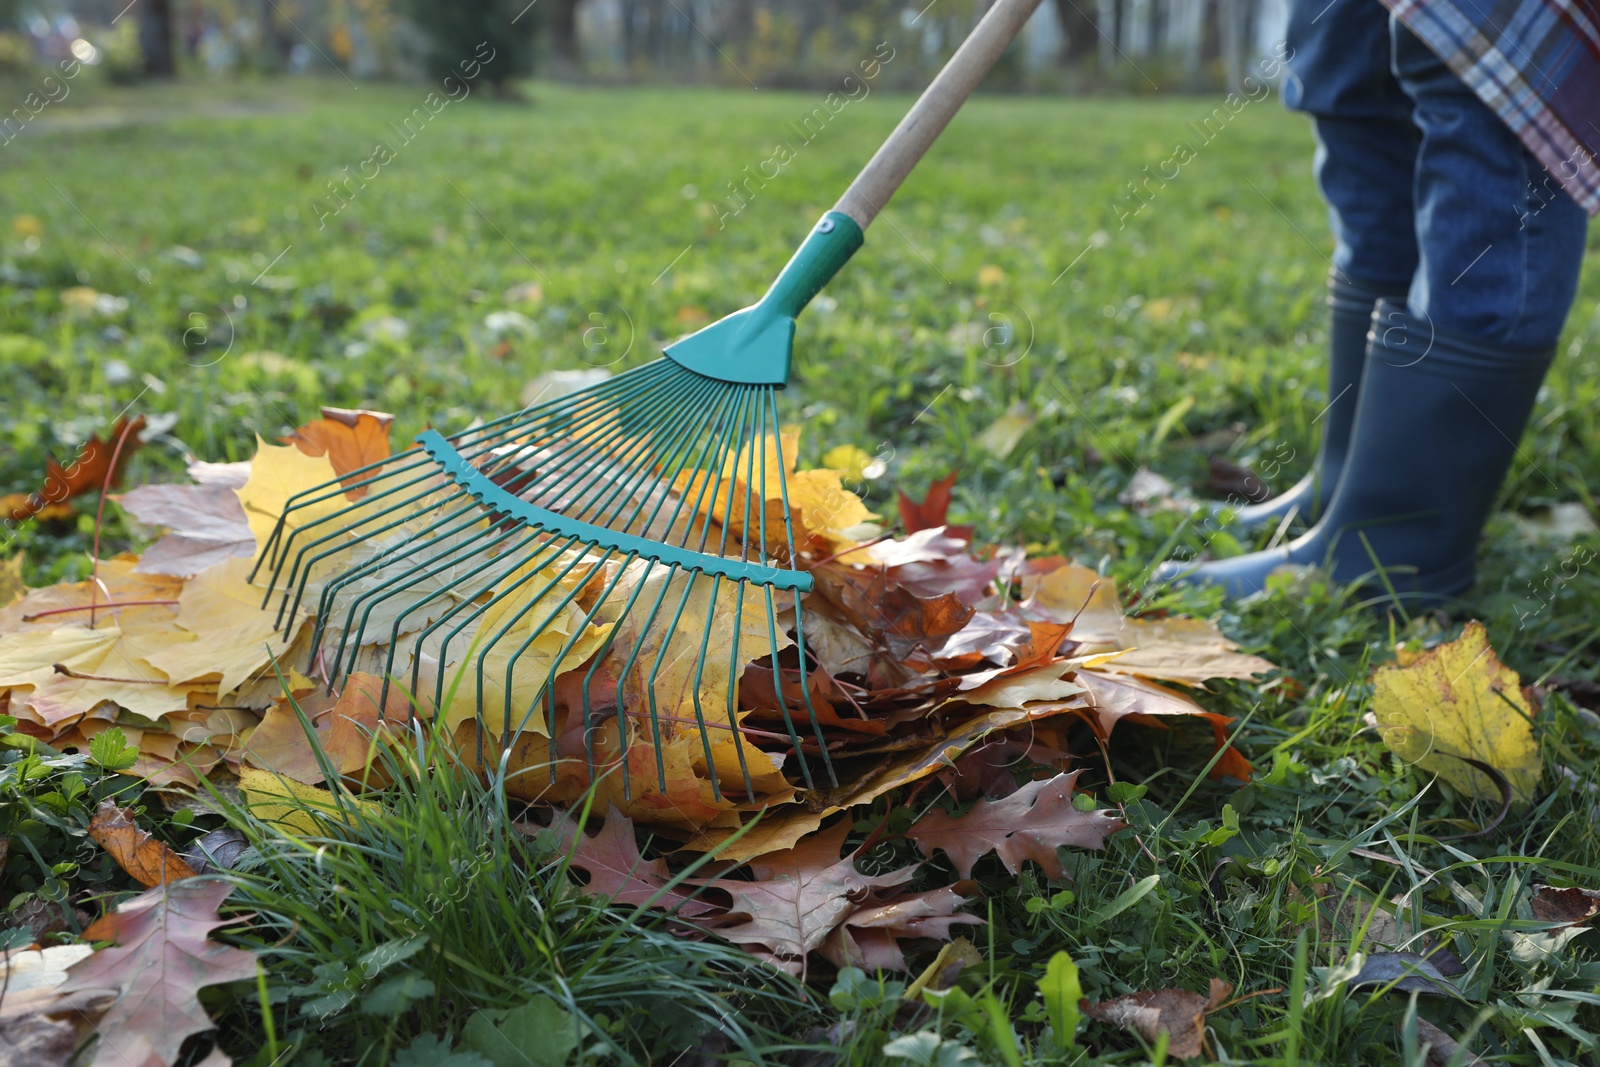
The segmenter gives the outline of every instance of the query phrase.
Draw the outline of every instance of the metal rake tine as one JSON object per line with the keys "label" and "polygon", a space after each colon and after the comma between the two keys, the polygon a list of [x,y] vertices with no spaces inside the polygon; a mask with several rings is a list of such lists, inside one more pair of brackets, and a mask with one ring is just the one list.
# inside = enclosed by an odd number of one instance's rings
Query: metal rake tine
{"label": "metal rake tine", "polygon": [[[660,722],[655,690],[657,678],[678,635],[677,627],[693,590],[696,580],[702,576],[693,571],[685,571],[686,581],[683,594],[655,657],[655,662],[645,687],[657,762],[659,786],[664,792],[667,787],[661,741]],[[708,768],[713,775],[713,794],[719,799],[713,768]],[[704,729],[701,736],[704,742]]]}
{"label": "metal rake tine", "polygon": [[[527,557],[513,559],[510,553],[487,562],[481,567],[465,576],[462,581],[473,578],[492,567],[499,567],[499,572],[492,580],[474,587],[476,592],[448,610],[418,633],[414,645],[413,686],[418,682],[421,658],[427,638],[450,623],[460,614],[467,613],[440,641],[438,647],[439,676],[435,684],[435,707],[441,706],[443,701],[444,669],[448,661],[448,650],[451,642],[491,608],[535,576],[543,563],[509,586],[496,592],[501,582],[521,568],[539,559],[547,549],[551,550],[549,559],[557,558],[564,549],[555,546],[565,536],[569,545],[576,540],[569,536],[535,527],[529,529],[534,538],[543,536],[546,540]],[[477,598],[484,595],[492,595],[489,601],[479,604]]]}
{"label": "metal rake tine", "polygon": [[[720,486],[721,470],[711,471],[705,464],[705,460],[714,442],[720,438],[724,415],[730,402],[743,392],[742,388],[725,394],[724,400],[717,410],[717,418],[707,433],[699,455],[690,469],[704,474],[694,502],[691,506],[691,513],[698,510],[708,488],[714,483]],[[686,494],[678,494],[678,501],[668,519],[668,530],[677,522],[687,500]],[[687,547],[692,520],[679,541],[679,547]]]}
{"label": "metal rake tine", "polygon": [[[735,583],[735,602],[732,638],[729,659],[729,680],[727,706],[727,715],[747,798],[753,799],[755,792],[749,771],[744,750],[742,731],[737,714],[738,693],[742,662],[739,656],[739,647],[742,634],[742,619],[745,583]],[[699,681],[697,677],[696,691],[698,700]]]}
{"label": "metal rake tine", "polygon": [[[548,470],[539,472],[539,478],[531,486],[539,491],[534,494],[536,499],[551,495],[546,489],[558,487],[570,480],[570,473],[556,479],[549,476],[564,469],[572,455],[584,456],[597,451],[612,452],[618,443],[627,441],[627,427],[619,423],[607,431],[601,442],[569,447],[561,453],[559,461]],[[659,399],[658,403],[670,403],[682,399],[690,390],[693,383],[674,384],[665,396]],[[481,468],[486,474],[501,467],[509,460],[498,460]],[[578,425],[587,425],[589,421],[603,422],[612,410],[604,409],[598,412],[599,418],[586,420]],[[605,443],[607,447],[603,450],[598,447],[599,443]],[[541,451],[536,446],[527,445],[536,452]]]}
{"label": "metal rake tine", "polygon": [[[693,696],[696,716],[713,791],[713,798],[718,801],[722,799],[715,758],[700,696],[711,635],[713,630],[718,593],[723,576],[713,575],[707,622],[704,628],[699,652],[696,663]],[[751,791],[751,784],[743,753],[735,741],[736,748],[748,796]],[[737,736],[738,731],[737,720],[730,709],[729,730]],[[731,670],[728,682],[730,694],[737,688]],[[738,596],[740,583],[732,583]]]}
{"label": "metal rake tine", "polygon": [[[662,494],[656,501],[649,515],[640,526],[640,530],[647,530],[660,514],[670,496],[678,498],[678,503],[668,521],[669,530],[681,511],[683,496],[670,490],[687,463],[695,444],[719,415],[721,408],[707,408],[702,414],[700,422],[694,426],[692,434],[684,438],[681,446],[676,447],[673,453],[675,462],[671,471],[658,478],[658,482],[668,487],[669,491]],[[622,529],[630,529],[637,518],[637,512],[644,508],[641,503]]]}
{"label": "metal rake tine", "polygon": [[[730,495],[736,490],[735,479],[725,478],[730,463],[729,456],[731,451],[731,466],[736,474],[740,447],[743,442],[742,419],[749,393],[747,388],[738,391],[737,412],[722,430],[722,445],[715,462],[714,475],[707,479],[707,485],[715,484],[711,499],[702,512],[697,498],[694,510],[700,514],[700,539],[695,551],[705,552],[718,496],[725,480],[729,483],[727,491]],[[684,548],[692,531],[686,531]]]}
{"label": "metal rake tine", "polygon": [[[566,483],[588,474],[596,467],[610,462],[610,466],[617,466],[617,450],[632,440],[627,436],[626,428],[619,425],[610,434],[604,450],[583,452],[582,467],[546,486],[543,479],[533,487],[536,491],[528,497],[534,502],[559,495],[551,491]],[[580,519],[601,505],[584,502],[584,497],[594,491],[593,495],[598,495],[608,482],[613,486],[611,497],[615,496],[621,489],[621,481],[607,470],[599,479],[590,480],[579,492],[564,512]],[[673,401],[685,401],[681,406],[684,411],[693,411],[693,402],[710,390],[686,391],[674,395]]]}
{"label": "metal rake tine", "polygon": [[[508,732],[509,737],[509,695],[514,668],[517,661],[550,624],[553,619],[571,603],[599,570],[609,561],[615,550],[609,548],[605,555],[590,564],[588,574],[552,611],[545,621],[536,628],[510,658],[507,676]],[[575,633],[570,634],[554,657],[554,665],[541,688],[541,692],[552,692],[558,669],[567,654],[583,636],[584,631],[596,615],[603,601],[603,597],[581,617]],[[521,734],[527,720],[526,716],[518,725],[515,732]],[[554,738],[552,719],[547,722],[552,730],[550,737]],[[620,570],[617,577],[612,579],[612,587],[620,576]]]}
{"label": "metal rake tine", "polygon": [[[590,717],[592,708],[592,684],[594,675],[613,647],[623,619],[629,617],[633,606],[647,584],[649,576],[658,561],[646,558],[644,568],[605,641],[597,652],[583,682],[583,700],[584,730],[587,768],[592,781],[596,772],[594,753],[594,737],[595,727]],[[618,677],[617,705],[618,745],[624,745],[626,741],[626,728],[621,707],[621,676]],[[620,579],[631,564],[643,558],[635,555],[623,563],[613,584]],[[625,760],[622,760],[624,795],[629,797],[628,773]],[[601,604],[607,598],[602,595]]]}
{"label": "metal rake tine", "polygon": [[[682,572],[676,564],[668,564],[662,587],[643,624],[639,629],[639,641],[635,644],[618,676],[618,691],[617,714],[620,732],[619,737],[624,765],[624,799],[631,799],[626,767],[628,751],[631,746],[627,736],[623,707],[622,692],[628,675],[634,668],[644,644],[644,638],[648,634],[675,575]],[[659,774],[664,784],[664,767],[659,746],[659,725],[652,714],[652,725],[655,737]]]}
{"label": "metal rake tine", "polygon": [[[476,700],[475,711],[477,720],[482,724],[487,725],[484,703],[485,660],[491,648],[500,641],[517,621],[539,601],[534,597],[517,614],[503,623],[493,637],[489,638],[475,657]],[[514,591],[537,577],[544,568],[534,569],[527,564],[521,564],[512,570],[527,568],[527,574],[491,600],[485,607],[485,611],[490,607],[502,601]],[[577,537],[568,536],[566,547],[556,553],[552,558],[559,558],[560,552],[570,549],[581,543]],[[509,690],[507,696],[506,726],[509,731]],[[459,624],[450,636],[454,636],[465,624]]]}
{"label": "metal rake tine", "polygon": [[[297,555],[284,589],[284,602],[280,606],[277,623],[284,626],[283,619],[286,606],[291,619],[298,611],[314,567],[324,559],[348,550],[350,546],[341,542],[370,521],[379,521],[382,516],[375,516],[371,519],[338,528],[301,547]],[[401,510],[431,494],[446,491],[444,486],[434,486],[403,501],[388,505],[385,510],[400,515],[387,524],[366,532],[364,536],[369,539],[378,537],[417,518],[415,511]],[[451,500],[466,496],[458,487],[451,486],[448,493],[438,506],[443,507]],[[336,547],[320,552],[307,563],[306,553],[330,541],[336,542]],[[297,529],[291,535],[285,549],[287,553],[296,536],[313,525],[321,525],[320,521]],[[292,584],[297,588],[292,606],[288,606],[288,587]]]}
{"label": "metal rake tine", "polygon": [[[316,614],[318,621],[314,635],[314,643],[320,643],[320,636],[325,633],[337,596],[343,588],[375,573],[396,559],[403,558],[432,542],[434,530],[420,530],[411,534],[389,554],[375,554],[372,558],[355,565],[327,582],[319,593]],[[448,523],[464,518],[462,528],[469,528],[471,523],[477,520],[477,509],[469,504],[446,516],[444,521]],[[302,595],[316,564],[323,559],[351,550],[350,545],[321,553],[310,561],[304,580],[298,586]],[[297,595],[290,618],[297,613],[301,597]],[[416,514],[397,524],[416,519]]]}
{"label": "metal rake tine", "polygon": [[[485,529],[476,535],[444,548],[435,555],[411,565],[410,569],[354,597],[348,604],[344,629],[334,660],[336,671],[342,657],[346,642],[351,634],[355,634],[355,649],[352,653],[352,666],[358,653],[370,617],[378,605],[415,587],[419,582],[438,575],[453,566],[458,558],[475,554],[479,542],[491,542],[501,536],[491,529]],[[419,551],[440,545],[460,531],[453,530],[435,533],[431,542],[383,559],[375,574]],[[412,605],[398,616],[393,624],[396,632],[402,620],[440,595],[436,594]],[[366,605],[358,625],[353,625],[355,614],[365,600]],[[461,529],[470,529],[470,524],[464,524]]]}
{"label": "metal rake tine", "polygon": [[[610,496],[597,502],[593,507],[598,523],[625,532],[629,531],[647,503],[634,495],[646,488],[648,480],[662,485],[663,480],[659,472],[673,456],[677,456],[694,438],[710,413],[700,401],[711,392],[707,387],[692,394],[688,403],[682,404],[678,413],[662,426],[656,443],[648,458],[643,457],[631,464],[632,483],[619,483]],[[616,524],[629,500],[633,499],[633,511],[625,522]],[[612,502],[616,503],[609,517],[604,514],[606,506]],[[659,499],[651,516],[658,512],[662,503]],[[648,528],[648,519],[641,529]],[[665,484],[670,485],[672,480],[666,479]]]}
{"label": "metal rake tine", "polygon": [[[799,596],[794,599],[796,645],[797,645],[801,691],[811,723],[814,735],[818,741],[820,754],[831,784],[836,788],[838,784],[837,777],[811,696],[807,674],[807,653],[805,649],[803,615]],[[776,657],[774,657],[775,674],[776,678]]]}
{"label": "metal rake tine", "polygon": [[[581,591],[584,583],[580,583],[555,605],[508,659],[506,675],[504,716],[506,736],[511,733],[511,692],[518,660],[551,623]],[[586,552],[577,556],[556,575],[548,580],[502,628],[478,656],[480,668],[490,649],[532,610],[543,603],[545,599],[587,556]],[[613,552],[608,551],[598,565],[603,565]],[[546,684],[553,680],[547,676]],[[523,728],[519,724],[517,733]]]}
{"label": "metal rake tine", "polygon": [[765,592],[769,645],[769,655],[772,661],[774,678],[774,691],[779,711],[789,736],[794,754],[800,765],[802,775],[808,789],[815,788],[808,761],[805,756],[782,690],[781,665],[776,654],[778,649],[775,607],[770,587],[763,587]]}
{"label": "metal rake tine", "polygon": [[[560,395],[482,424],[446,436],[452,443],[465,441],[469,438],[480,438],[490,429],[506,430],[512,427],[520,429],[544,419],[544,413],[571,405],[574,397],[594,396],[597,402],[613,393],[625,394],[674,368],[662,367],[663,361],[657,360],[625,371],[576,393]],[[644,379],[643,383],[634,379]]]}
{"label": "metal rake tine", "polygon": [[[253,580],[261,564],[269,559],[277,540],[289,514],[296,510],[367,486],[380,479],[377,475],[347,486],[345,481],[365,471],[385,467],[408,457],[417,457],[417,462],[405,465],[389,473],[432,466],[423,458],[423,449],[414,447],[403,452],[389,456],[330,480],[308,488],[286,498],[272,533],[262,548],[248,578]],[[310,494],[321,492],[322,496],[296,504],[297,500]]]}

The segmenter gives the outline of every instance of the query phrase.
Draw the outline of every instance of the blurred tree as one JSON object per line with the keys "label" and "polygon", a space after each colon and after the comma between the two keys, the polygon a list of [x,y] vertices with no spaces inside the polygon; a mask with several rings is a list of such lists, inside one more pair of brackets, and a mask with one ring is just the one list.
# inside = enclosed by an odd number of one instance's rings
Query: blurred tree
{"label": "blurred tree", "polygon": [[153,77],[172,77],[176,74],[174,51],[175,27],[171,0],[146,0],[139,8],[138,36],[144,59],[144,73]]}
{"label": "blurred tree", "polygon": [[535,19],[529,11],[535,4],[522,0],[406,0],[406,14],[428,39],[426,65],[433,76],[462,75],[460,64],[476,60],[482,64],[482,75],[499,98],[514,97],[513,80],[532,73]]}
{"label": "blurred tree", "polygon": [[572,70],[580,67],[582,58],[577,28],[577,11],[581,0],[551,0],[544,14],[552,52],[557,60]]}

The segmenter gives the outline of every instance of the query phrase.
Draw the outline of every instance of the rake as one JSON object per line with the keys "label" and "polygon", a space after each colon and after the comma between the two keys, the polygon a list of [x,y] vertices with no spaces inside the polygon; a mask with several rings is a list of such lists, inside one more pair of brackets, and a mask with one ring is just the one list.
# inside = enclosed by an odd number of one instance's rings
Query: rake
{"label": "rake", "polygon": [[[839,783],[811,694],[803,597],[814,585],[796,542],[777,396],[789,377],[796,316],[863,243],[863,233],[1036,8],[1040,0],[997,0],[832,209],[819,220],[760,301],[666,347],[664,357],[584,389],[448,436],[424,430],[413,448],[289,498],[255,565],[271,570],[265,602],[288,638],[313,614],[309,669],[333,690],[359,668],[383,678],[378,708],[386,708],[391,681],[405,680],[417,705],[461,723],[471,715],[481,762],[487,734],[508,749],[525,729],[550,738],[550,773],[555,778],[556,737],[579,737],[589,776],[620,766],[625,795],[631,795],[629,776],[652,764],[659,789],[667,790],[669,748],[706,770],[715,799],[736,791],[752,798],[775,771],[808,790]],[[775,683],[777,727],[758,732],[742,724],[737,694],[742,665],[770,658],[776,679],[780,657],[800,674],[797,698]]]}

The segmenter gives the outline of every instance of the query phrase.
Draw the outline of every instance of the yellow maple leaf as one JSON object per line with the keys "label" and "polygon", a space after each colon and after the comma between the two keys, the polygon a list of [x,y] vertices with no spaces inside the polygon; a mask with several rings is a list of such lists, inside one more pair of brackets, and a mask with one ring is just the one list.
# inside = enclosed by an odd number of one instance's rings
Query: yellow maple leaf
{"label": "yellow maple leaf", "polygon": [[[498,738],[504,732],[509,712],[512,731],[526,731],[548,736],[546,717],[537,702],[551,678],[583,664],[604,644],[613,624],[591,621],[579,602],[581,591],[594,575],[595,566],[571,565],[559,560],[540,567],[531,562],[514,571],[500,587],[510,591],[490,604],[476,624],[470,654],[463,661],[466,674],[443,718],[451,732],[478,714],[480,688],[484,727]],[[447,674],[463,669],[460,663],[446,667]]]}
{"label": "yellow maple leaf", "polygon": [[[663,738],[699,732],[703,723],[716,739],[730,737],[729,700],[737,704],[737,681],[745,665],[793,644],[775,617],[782,607],[775,598],[769,616],[767,590],[722,578],[635,563],[626,581],[641,585],[632,609],[617,622],[617,639],[607,654],[613,673],[621,677],[620,698],[625,709],[647,719],[653,710]],[[619,587],[608,600],[620,606],[634,591]]]}
{"label": "yellow maple leaf", "polygon": [[183,631],[149,656],[150,662],[176,682],[216,677],[219,693],[229,694],[269,665],[274,658],[283,656],[291,644],[276,621],[276,608],[261,608],[265,590],[247,581],[253,562],[240,556],[212,566],[187,582],[179,595],[177,626]]}
{"label": "yellow maple leaf", "polygon": [[357,816],[376,818],[382,815],[384,809],[376,803],[351,797],[338,798],[328,791],[271,772],[245,766],[240,768],[239,787],[247,808],[255,818],[297,835],[314,837],[326,835],[333,824],[351,825]]}
{"label": "yellow maple leaf", "polygon": [[170,685],[168,676],[149,662],[149,657],[161,648],[166,636],[158,631],[131,631],[107,622],[95,628],[81,626],[39,627],[0,635],[0,687],[29,688],[30,692],[14,694],[13,700],[30,708],[46,726],[64,723],[82,715],[108,700],[131,712],[152,719],[187,709],[190,686]]}
{"label": "yellow maple leaf", "polygon": [[1504,774],[1518,800],[1530,799],[1539,779],[1540,759],[1531,724],[1532,711],[1522,693],[1517,673],[1501,664],[1489,644],[1481,622],[1468,622],[1460,638],[1416,656],[1408,666],[1388,665],[1374,673],[1373,714],[1384,742],[1398,757],[1442,776],[1465,793],[1483,799],[1499,799],[1501,793],[1489,776],[1454,757],[1467,757],[1489,764]]}
{"label": "yellow maple leaf", "polygon": [[[679,473],[672,486],[696,515],[707,517],[742,537],[747,527],[769,552],[786,552],[791,542],[797,551],[830,555],[853,546],[858,540],[850,535],[849,530],[879,517],[842,483],[845,472],[827,467],[796,472],[800,430],[789,427],[776,436],[767,434],[724,458],[720,473],[697,471]],[[791,523],[784,523],[783,506],[787,501]]]}
{"label": "yellow maple leaf", "polygon": [[0,562],[0,609],[9,606],[22,598],[28,590],[21,574],[24,561],[24,554],[20,552],[9,560]]}
{"label": "yellow maple leaf", "polygon": [[[259,552],[270,537],[290,497],[336,479],[336,472],[326,456],[310,456],[294,445],[276,446],[269,444],[257,436],[257,448],[246,484],[235,491],[244,510]],[[328,498],[298,509],[291,517],[296,526],[302,526],[350,505],[343,493],[336,493]],[[323,495],[318,493],[307,499],[315,499]]]}

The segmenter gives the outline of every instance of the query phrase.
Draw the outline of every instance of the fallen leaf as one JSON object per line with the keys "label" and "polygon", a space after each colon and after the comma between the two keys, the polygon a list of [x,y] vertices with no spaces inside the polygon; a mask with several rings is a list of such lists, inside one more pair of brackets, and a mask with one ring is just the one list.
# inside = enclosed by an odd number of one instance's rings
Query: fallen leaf
{"label": "fallen leaf", "polygon": [[374,819],[381,815],[383,808],[374,802],[345,795],[338,795],[270,772],[244,766],[239,773],[239,788],[251,815],[263,822],[275,825],[288,833],[305,837],[325,837],[334,825],[350,825],[355,818]]}
{"label": "fallen leaf", "polygon": [[570,865],[590,877],[583,892],[607,898],[614,903],[638,906],[648,905],[690,916],[707,914],[716,910],[713,906],[676,889],[667,888],[671,877],[664,860],[644,860],[638,848],[633,822],[613,807],[598,832],[592,835],[580,833],[567,813],[558,814],[550,830],[569,848]]}
{"label": "fallen leaf", "polygon": [[[1265,659],[1236,651],[1238,646],[1224,637],[1213,623],[1207,620],[1176,618],[1157,619],[1127,618],[1118,649],[1124,652],[1099,669],[1111,673],[1135,675],[1188,685],[1199,685],[1210,678],[1249,680],[1277,668]],[[1080,648],[1079,652],[1102,651],[1096,647]]]}
{"label": "fallen leaf", "polygon": [[85,940],[114,942],[71,967],[61,993],[108,990],[116,996],[96,1024],[101,1033],[116,1036],[98,1044],[92,1067],[167,1064],[176,1062],[181,1046],[187,1037],[215,1027],[196,995],[199,988],[255,978],[258,972],[257,954],[210,940],[209,933],[227,922],[216,911],[235,886],[223,881],[192,879],[152,889],[118,906],[84,932]]}
{"label": "fallen leaf", "polygon": [[1517,673],[1501,664],[1489,645],[1482,623],[1470,621],[1459,638],[1423,653],[1408,667],[1389,665],[1374,672],[1373,715],[1384,743],[1403,760],[1440,775],[1469,796],[1498,801],[1501,792],[1490,777],[1453,757],[1475,758],[1496,768],[1506,777],[1519,801],[1530,800],[1539,777],[1540,758],[1531,723],[1533,713],[1521,690]]}
{"label": "fallen leaf", "polygon": [[275,607],[263,608],[264,587],[250,584],[249,577],[253,564],[248,558],[233,558],[211,567],[184,584],[180,597],[176,626],[194,637],[186,642],[174,640],[150,656],[150,663],[176,682],[215,678],[219,694],[229,694],[288,652],[294,633],[305,620],[301,617],[286,638]]}
{"label": "fallen leaf", "polygon": [[[69,967],[94,953],[93,947],[84,943],[36,948],[13,949],[0,956],[0,989],[4,989],[4,997],[0,999],[0,1019],[12,1019],[34,1013],[83,1009],[107,995],[100,992],[81,993],[71,997],[63,997],[58,990],[67,980]],[[56,929],[67,929],[66,919],[57,917],[54,922],[29,922],[27,914],[13,914],[13,921],[32,926],[40,937],[52,926]],[[14,1058],[11,1062],[21,1065],[34,1062],[25,1058]],[[0,1042],[0,1054],[5,1046]]]}
{"label": "fallen leaf", "polygon": [[[116,485],[127,462],[140,445],[140,435],[146,424],[142,415],[130,421],[124,416],[118,416],[105,442],[93,434],[65,467],[54,459],[47,460],[44,485],[12,508],[8,517],[14,522],[23,522],[74,497]],[[113,456],[116,462],[116,471],[112,470]]]}
{"label": "fallen leaf", "polygon": [[1020,401],[1012,405],[1009,409],[977,436],[976,444],[999,461],[1008,457],[1034,423],[1034,418],[1026,403]]}
{"label": "fallen leaf", "polygon": [[1600,912],[1600,891],[1576,887],[1559,888],[1547,885],[1535,885],[1530,900],[1530,907],[1534,918],[1542,922],[1561,923],[1567,926],[1585,925]]}
{"label": "fallen leaf", "polygon": [[1232,991],[1232,985],[1217,978],[1212,978],[1208,997],[1185,990],[1169,989],[1137,992],[1094,1004],[1084,1002],[1082,1010],[1091,1018],[1137,1033],[1153,1045],[1163,1032],[1169,1036],[1168,1055],[1184,1059],[1201,1056],[1205,1043],[1205,1016],[1220,1006]]}
{"label": "fallen leaf", "polygon": [[190,577],[233,557],[249,557],[255,553],[255,539],[237,495],[230,486],[161,484],[138,487],[120,496],[119,503],[137,521],[166,528],[168,533],[143,553],[136,568],[143,573]]}
{"label": "fallen leaf", "polygon": [[[256,452],[251,462],[249,480],[236,491],[256,544],[257,554],[266,545],[284,512],[287,501],[296,494],[335,481],[338,474],[325,456],[310,456],[296,446],[270,446],[258,436]],[[293,529],[326,517],[346,506],[348,502],[341,493],[331,496],[320,493],[299,502],[306,505],[297,509],[288,519]]]}
{"label": "fallen leaf", "polygon": [[962,815],[953,816],[938,808],[931,809],[906,831],[924,855],[931,857],[935,850],[944,850],[962,879],[968,878],[976,861],[991,851],[996,853],[1011,874],[1019,874],[1024,860],[1034,860],[1052,880],[1066,878],[1056,851],[1060,846],[1103,849],[1105,838],[1126,824],[1108,811],[1079,811],[1073,804],[1073,787],[1079,773],[1075,771],[1024,785],[1002,800],[981,799]]}
{"label": "fallen leaf", "polygon": [[8,607],[24,597],[28,588],[22,576],[22,570],[24,562],[24,554],[20,552],[8,560],[0,560],[0,610]]}
{"label": "fallen leaf", "polygon": [[879,875],[863,875],[856,867],[852,856],[838,856],[850,826],[847,820],[828,831],[814,835],[792,849],[770,854],[749,862],[755,880],[719,879],[701,884],[726,892],[732,901],[730,915],[743,921],[716,928],[719,936],[737,944],[761,946],[782,957],[802,960],[819,947],[856,907],[851,898],[875,889],[902,885],[914,875],[915,866]]}
{"label": "fallen leaf", "polygon": [[1415,1019],[1418,1038],[1427,1046],[1427,1067],[1487,1067],[1488,1061],[1467,1050],[1440,1028],[1422,1017]]}
{"label": "fallen leaf", "polygon": [[859,967],[871,973],[878,970],[903,971],[908,967],[899,941],[918,938],[947,940],[955,924],[981,924],[985,920],[956,911],[969,900],[955,887],[943,887],[926,892],[892,897],[887,900],[862,904],[848,914],[820,946],[819,953],[838,967]]}
{"label": "fallen leaf", "polygon": [[[321,409],[322,418],[303,424],[292,434],[281,439],[284,444],[292,444],[309,456],[326,456],[335,473],[340,476],[385,460],[391,453],[389,431],[395,416],[381,412],[325,407]],[[370,486],[348,487],[373,476],[375,471],[355,478],[344,478],[349,499],[360,499],[369,493]]]}
{"label": "fallen leaf", "polygon": [[185,860],[167,845],[139,827],[131,810],[119,806],[112,800],[101,801],[87,829],[89,836],[104,848],[127,873],[142,885],[149,887],[166,884],[194,876],[195,872]]}
{"label": "fallen leaf", "polygon": [[[948,475],[933,482],[922,501],[915,501],[901,490],[898,496],[898,508],[905,533],[909,535],[931,528],[946,526],[948,509],[951,502],[952,491],[959,472],[951,471]],[[951,532],[964,531],[970,538],[971,528],[953,528]]]}
{"label": "fallen leaf", "polygon": [[1389,991],[1406,993],[1413,992],[1460,997],[1460,992],[1446,978],[1434,961],[1414,952],[1398,951],[1372,954],[1354,953],[1340,966],[1319,970],[1324,991],[1346,984],[1353,989],[1368,986],[1383,986]]}

